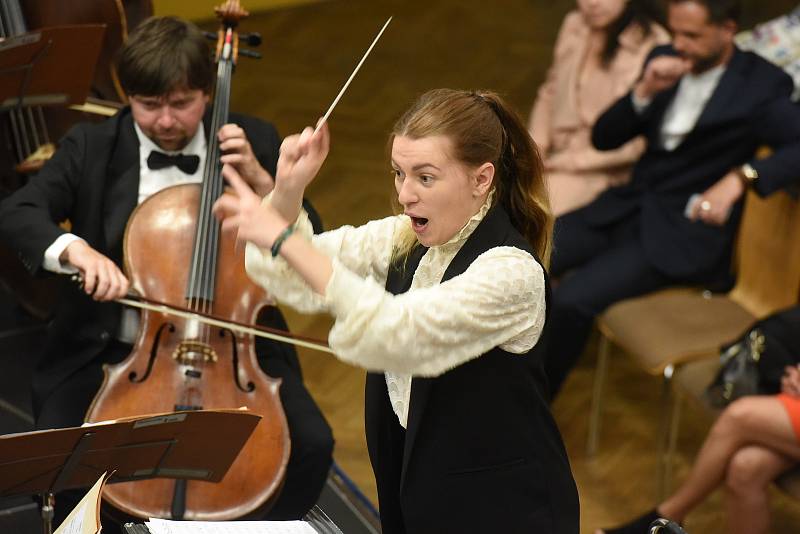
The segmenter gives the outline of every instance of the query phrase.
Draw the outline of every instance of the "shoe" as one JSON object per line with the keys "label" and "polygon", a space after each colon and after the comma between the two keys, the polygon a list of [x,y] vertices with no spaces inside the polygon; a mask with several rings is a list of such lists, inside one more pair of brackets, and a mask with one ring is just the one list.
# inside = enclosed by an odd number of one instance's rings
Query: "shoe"
{"label": "shoe", "polygon": [[661,517],[655,508],[646,513],[621,526],[614,528],[601,530],[606,534],[649,534],[650,525],[655,521]]}

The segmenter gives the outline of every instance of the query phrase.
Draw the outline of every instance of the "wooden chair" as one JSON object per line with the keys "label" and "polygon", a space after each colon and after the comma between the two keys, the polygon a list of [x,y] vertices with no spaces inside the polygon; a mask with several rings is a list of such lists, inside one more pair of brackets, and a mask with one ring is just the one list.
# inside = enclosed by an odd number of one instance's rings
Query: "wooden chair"
{"label": "wooden chair", "polygon": [[737,273],[736,286],[728,294],[716,295],[693,288],[672,288],[617,303],[605,311],[596,321],[601,337],[594,383],[587,444],[587,455],[592,456],[596,451],[599,436],[603,393],[606,377],[611,343],[618,346],[649,374],[663,377],[661,429],[659,435],[659,492],[663,492],[666,477],[664,461],[669,421],[670,380],[676,366],[691,361],[717,355],[720,345],[735,338],[757,319],[795,303],[800,293],[800,205],[785,193],[775,193],[764,200],[750,191],[745,200],[745,208],[737,239],[734,263]]}

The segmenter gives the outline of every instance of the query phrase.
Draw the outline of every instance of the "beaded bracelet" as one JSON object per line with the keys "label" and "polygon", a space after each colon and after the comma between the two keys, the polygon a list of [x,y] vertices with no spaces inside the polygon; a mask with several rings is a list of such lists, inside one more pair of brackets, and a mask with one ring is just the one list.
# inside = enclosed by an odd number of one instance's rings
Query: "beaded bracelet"
{"label": "beaded bracelet", "polygon": [[286,227],[278,236],[271,247],[271,253],[272,257],[278,256],[280,249],[284,242],[295,230],[295,226],[292,224]]}

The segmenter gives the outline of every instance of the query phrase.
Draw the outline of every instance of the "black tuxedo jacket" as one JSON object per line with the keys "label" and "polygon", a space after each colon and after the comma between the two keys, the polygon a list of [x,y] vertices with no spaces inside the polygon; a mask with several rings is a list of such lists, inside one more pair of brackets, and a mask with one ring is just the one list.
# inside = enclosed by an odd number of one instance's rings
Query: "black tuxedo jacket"
{"label": "black tuxedo jacket", "polygon": [[[0,207],[0,237],[16,250],[26,267],[35,274],[40,272],[45,250],[65,231],[57,225],[58,221],[70,220],[72,233],[84,239],[96,250],[122,265],[122,238],[128,218],[137,204],[139,184],[139,143],[130,109],[126,108],[108,120],[97,124],[83,124],[73,127],[62,140],[56,154],[29,183],[4,200]],[[76,286],[65,281],[40,362],[33,376],[34,409],[36,414],[51,391],[68,377],[102,354],[117,334],[121,310],[120,305],[95,302]],[[231,114],[229,122],[237,123],[244,129],[256,156],[266,170],[275,175],[280,139],[274,126],[251,117]],[[207,114],[204,124],[207,138],[211,136]]]}
{"label": "black tuxedo jacket", "polygon": [[[467,533],[476,532],[576,534],[579,529],[578,495],[560,434],[550,413],[542,360],[548,331],[546,323],[538,343],[526,354],[509,354],[498,347],[435,378],[413,377],[407,431],[400,426],[389,401],[384,374],[368,373],[365,395],[365,421],[368,448],[377,484],[383,534]],[[445,270],[442,282],[463,273],[480,254],[496,246],[513,246],[534,254],[529,244],[512,226],[505,211],[499,205],[490,211]],[[402,267],[390,269],[385,288],[394,295],[406,292],[425,249],[418,246]],[[549,317],[549,285],[547,295]]]}
{"label": "black tuxedo jacket", "polygon": [[[729,269],[732,244],[741,213],[741,201],[736,204],[727,223],[722,228],[688,220],[684,215],[685,207],[692,193],[702,193],[732,169],[749,161],[759,173],[758,193],[765,195],[785,186],[800,175],[800,110],[789,99],[793,86],[788,74],[756,55],[736,49],[719,83],[693,129],[674,151],[662,149],[659,138],[665,111],[677,93],[677,85],[657,95],[641,116],[634,110],[630,93],[617,101],[596,121],[592,135],[593,144],[600,150],[615,149],[637,135],[644,135],[648,143],[647,149],[634,168],[631,183],[610,189],[582,211],[586,224],[597,227],[630,219],[639,224],[639,235],[649,262],[665,274],[679,279],[700,280]],[[766,159],[754,159],[756,150],[765,144],[775,151]],[[648,59],[664,54],[676,54],[670,45],[654,48]]]}

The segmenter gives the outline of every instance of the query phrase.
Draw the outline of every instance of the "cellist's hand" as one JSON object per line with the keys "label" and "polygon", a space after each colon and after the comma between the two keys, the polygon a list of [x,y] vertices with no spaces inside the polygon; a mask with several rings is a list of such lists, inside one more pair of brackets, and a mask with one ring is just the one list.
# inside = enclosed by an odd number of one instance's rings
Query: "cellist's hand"
{"label": "cellist's hand", "polygon": [[216,201],[213,207],[213,213],[222,223],[222,230],[226,232],[235,232],[237,244],[247,241],[251,242],[262,248],[270,248],[277,237],[288,224],[268,202],[262,203],[261,197],[254,193],[235,169],[229,165],[223,165],[222,173],[234,191],[225,193]]}
{"label": "cellist's hand", "polygon": [[260,197],[266,196],[274,188],[274,178],[261,165],[255,156],[244,131],[241,127],[235,124],[226,124],[219,130],[218,135],[221,150],[225,152],[220,158],[222,163],[234,166],[238,172]]}
{"label": "cellist's hand", "polygon": [[281,191],[303,192],[308,185],[312,182],[327,157],[330,139],[327,123],[323,123],[319,130],[315,134],[313,128],[309,127],[305,128],[301,134],[297,134],[287,137],[282,143],[277,167],[276,186],[276,192]]}
{"label": "cellist's hand", "polygon": [[114,262],[94,249],[82,240],[77,240],[69,244],[60,257],[62,263],[66,263],[78,269],[83,280],[83,290],[95,300],[100,301],[109,301],[124,297],[129,291],[129,281]]}

